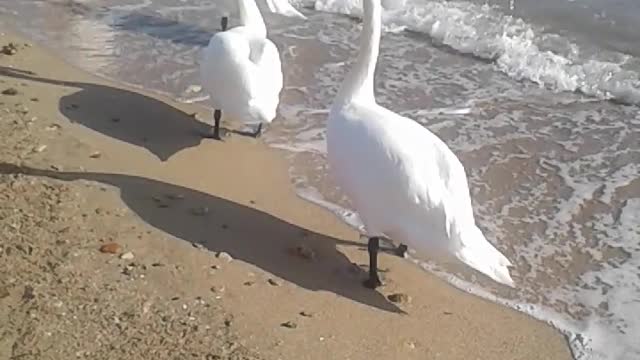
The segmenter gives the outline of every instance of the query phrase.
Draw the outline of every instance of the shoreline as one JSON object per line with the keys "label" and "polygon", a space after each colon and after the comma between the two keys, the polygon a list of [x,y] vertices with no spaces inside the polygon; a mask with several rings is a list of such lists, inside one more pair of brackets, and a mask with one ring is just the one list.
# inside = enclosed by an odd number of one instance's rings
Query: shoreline
{"label": "shoreline", "polygon": [[[366,252],[357,234],[327,211],[298,198],[289,182],[287,168],[280,152],[256,141],[233,135],[223,143],[199,139],[196,133],[208,127],[189,113],[208,114],[199,108],[81,72],[36,45],[19,49],[16,55],[0,57],[2,88],[15,87],[20,92],[14,96],[0,96],[1,107],[14,112],[24,105],[38,130],[26,132],[35,141],[25,154],[3,151],[3,175],[8,163],[21,166],[20,172],[35,173],[38,180],[61,179],[71,190],[89,185],[97,204],[79,204],[80,208],[102,203],[128,214],[111,221],[137,261],[146,262],[147,256],[163,258],[162,262],[181,267],[180,276],[167,278],[152,274],[153,264],[146,264],[144,286],[138,279],[126,281],[151,292],[171,288],[180,295],[160,297],[153,303],[175,303],[172,298],[210,301],[234,319],[225,328],[240,339],[243,347],[252,349],[267,359],[323,359],[326,351],[338,358],[361,359],[487,358],[498,359],[571,359],[566,340],[557,330],[526,315],[458,290],[407,261],[384,254],[380,260],[383,268],[388,268],[385,287],[376,292],[361,288],[360,281],[366,270],[354,264],[366,264]],[[105,272],[124,265],[116,256],[105,262],[96,251],[97,243],[82,248],[93,261],[77,264],[80,279],[100,268]],[[142,229],[142,239],[128,236],[123,223]],[[405,303],[393,304],[386,297],[396,293],[408,294]],[[7,129],[3,123],[4,136],[20,137],[25,129]],[[26,41],[9,33],[0,38],[2,43]],[[94,223],[90,215],[75,220],[81,228]],[[8,300],[20,298],[18,289],[11,289]],[[226,262],[220,253],[228,253],[234,260]],[[113,299],[123,298],[122,291],[114,291]],[[70,340],[63,336],[57,340],[63,344]],[[48,285],[40,284],[43,294]],[[27,280],[36,274],[25,274]]]}

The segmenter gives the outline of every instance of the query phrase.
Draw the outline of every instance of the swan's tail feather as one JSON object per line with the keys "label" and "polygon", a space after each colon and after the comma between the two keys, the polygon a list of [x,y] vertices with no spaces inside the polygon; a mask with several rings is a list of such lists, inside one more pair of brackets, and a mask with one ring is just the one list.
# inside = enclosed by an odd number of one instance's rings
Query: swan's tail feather
{"label": "swan's tail feather", "polygon": [[509,267],[514,265],[490,243],[486,239],[480,230],[474,226],[475,229],[465,232],[461,237],[462,247],[457,250],[455,254],[458,259],[473,268],[483,273],[491,278],[495,281],[511,287],[516,287],[509,271]]}
{"label": "swan's tail feather", "polygon": [[262,101],[255,99],[250,99],[249,102],[248,110],[250,118],[255,121],[261,123],[271,123],[276,116],[277,100],[274,105],[273,101]]}

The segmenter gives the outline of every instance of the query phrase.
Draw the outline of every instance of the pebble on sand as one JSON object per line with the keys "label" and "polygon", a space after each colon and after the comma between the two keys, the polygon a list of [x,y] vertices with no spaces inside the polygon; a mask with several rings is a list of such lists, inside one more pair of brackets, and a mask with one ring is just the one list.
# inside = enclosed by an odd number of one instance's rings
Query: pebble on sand
{"label": "pebble on sand", "polygon": [[28,301],[33,300],[36,296],[35,297],[35,292],[33,287],[29,285],[26,285],[22,296],[22,300],[24,301]]}
{"label": "pebble on sand", "polygon": [[201,91],[202,89],[202,87],[198,85],[189,85],[185,91],[187,93],[196,93]]}
{"label": "pebble on sand", "polygon": [[18,50],[17,45],[14,43],[10,43],[8,44],[3,46],[1,50],[2,54],[11,56],[16,54]]}
{"label": "pebble on sand", "polygon": [[103,155],[98,151],[93,151],[95,152],[91,153],[89,157],[92,158],[97,159],[95,158],[99,158]]}
{"label": "pebble on sand", "polygon": [[412,298],[408,295],[403,293],[396,293],[394,294],[388,295],[388,297],[387,297],[391,302],[396,303],[410,303]]}
{"label": "pebble on sand", "polygon": [[291,254],[307,260],[313,260],[316,258],[316,254],[314,250],[307,246],[303,244],[301,244],[289,250]]}
{"label": "pebble on sand", "polygon": [[198,208],[194,208],[190,210],[193,215],[198,216],[202,216],[206,215],[209,211],[208,207],[200,207]]}
{"label": "pebble on sand", "polygon": [[142,306],[142,312],[143,314],[147,314],[149,311],[152,305],[152,302],[148,301],[145,301]]}
{"label": "pebble on sand", "polygon": [[221,293],[225,291],[225,287],[223,286],[212,286],[210,289],[211,292],[216,293]]}
{"label": "pebble on sand", "polygon": [[134,254],[131,252],[127,252],[120,255],[120,258],[124,260],[130,260],[134,258]]}
{"label": "pebble on sand", "polygon": [[218,258],[223,260],[227,262],[231,262],[233,260],[232,256],[225,252],[218,252],[216,256]]}
{"label": "pebble on sand", "polygon": [[269,278],[268,281],[269,284],[273,286],[281,286],[281,283],[278,281],[272,278]]}
{"label": "pebble on sand", "polygon": [[121,251],[121,246],[118,244],[113,242],[106,244],[102,245],[99,249],[100,252],[104,253],[115,254]]}
{"label": "pebble on sand", "polygon": [[18,90],[12,87],[11,87],[2,91],[2,94],[5,95],[14,96],[19,94]]}
{"label": "pebble on sand", "polygon": [[184,199],[184,195],[180,194],[165,194],[165,197],[171,200],[180,200]]}
{"label": "pebble on sand", "polygon": [[291,321],[287,321],[287,322],[282,323],[281,326],[287,328],[293,329],[297,328],[297,324],[295,322]]}
{"label": "pebble on sand", "polygon": [[7,287],[0,287],[0,299],[3,299],[10,296],[10,293]]}

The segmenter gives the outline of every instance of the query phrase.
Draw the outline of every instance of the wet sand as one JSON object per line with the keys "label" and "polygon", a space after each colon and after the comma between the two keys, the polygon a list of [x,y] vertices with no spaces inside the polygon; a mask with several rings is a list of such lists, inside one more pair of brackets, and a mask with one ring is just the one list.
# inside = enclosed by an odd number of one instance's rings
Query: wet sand
{"label": "wet sand", "polygon": [[[565,338],[551,327],[524,315],[457,290],[407,261],[387,253],[381,257],[385,286],[374,292],[359,285],[366,275],[367,251],[357,234],[328,212],[298,198],[288,180],[287,166],[282,154],[253,139],[234,135],[222,142],[200,139],[199,133],[207,130],[210,117],[204,110],[90,76],[60,61],[37,46],[24,47],[25,40],[7,33],[0,38],[0,44],[19,43],[17,54],[0,56],[0,90],[17,89],[17,95],[0,95],[2,139],[0,171],[3,200],[0,298],[0,333],[7,334],[0,342],[0,358],[66,359],[70,356],[98,359],[191,356],[195,358],[252,359],[571,359]],[[114,241],[122,247],[116,254],[100,253],[99,247]],[[389,294],[407,295],[398,304],[388,300]]]}

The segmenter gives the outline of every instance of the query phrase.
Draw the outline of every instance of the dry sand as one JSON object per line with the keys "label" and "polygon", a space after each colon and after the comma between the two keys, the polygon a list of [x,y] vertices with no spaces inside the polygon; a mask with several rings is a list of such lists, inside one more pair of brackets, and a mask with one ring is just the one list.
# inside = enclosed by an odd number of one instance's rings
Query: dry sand
{"label": "dry sand", "polygon": [[[62,62],[38,46],[23,47],[25,40],[6,33],[0,37],[0,46],[13,42],[20,44],[15,55],[0,55],[0,91],[15,88],[17,95],[0,95],[0,266],[0,359],[13,359],[389,359],[571,359],[565,339],[556,330],[530,317],[458,291],[405,260],[386,254],[381,257],[386,286],[374,292],[359,285],[366,273],[367,252],[356,233],[325,211],[297,198],[288,182],[286,165],[278,152],[253,139],[233,135],[223,142],[199,139],[198,133],[208,128],[189,113],[211,118],[204,110],[119,85],[86,74]],[[114,242],[120,246],[116,254],[101,253],[100,246]],[[387,295],[403,293],[409,297],[398,304],[388,300]]]}

